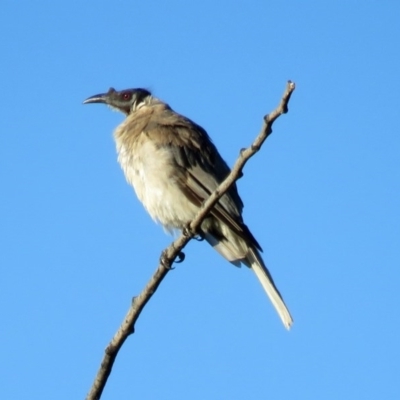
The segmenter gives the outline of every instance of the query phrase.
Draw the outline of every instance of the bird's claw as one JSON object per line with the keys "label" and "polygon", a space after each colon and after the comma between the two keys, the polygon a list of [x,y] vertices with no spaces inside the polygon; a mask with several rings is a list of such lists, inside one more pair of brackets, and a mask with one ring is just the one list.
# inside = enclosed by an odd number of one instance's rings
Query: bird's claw
{"label": "bird's claw", "polygon": [[182,234],[187,237],[193,236],[192,235],[192,231],[190,227],[190,224],[189,224],[185,226],[184,226],[182,230]]}
{"label": "bird's claw", "polygon": [[[160,262],[166,269],[171,270],[175,269],[171,264],[171,263],[165,252],[163,252],[160,258]],[[181,251],[179,251],[177,255],[175,260],[172,262],[177,263],[182,263],[185,259],[185,253]]]}
{"label": "bird's claw", "polygon": [[182,263],[185,259],[185,253],[181,251],[180,251],[177,256],[177,259],[173,262],[178,263]]}
{"label": "bird's claw", "polygon": [[168,270],[173,270],[174,268],[173,266],[172,268],[171,262],[170,262],[168,257],[167,256],[166,251],[163,251],[160,258],[160,263]]}

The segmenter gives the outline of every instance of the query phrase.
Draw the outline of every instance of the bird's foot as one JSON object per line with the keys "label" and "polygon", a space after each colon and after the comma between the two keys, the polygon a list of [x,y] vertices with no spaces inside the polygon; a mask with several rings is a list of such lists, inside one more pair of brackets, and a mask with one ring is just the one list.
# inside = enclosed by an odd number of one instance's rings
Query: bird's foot
{"label": "bird's foot", "polygon": [[[172,266],[170,260],[165,251],[163,251],[160,258],[160,262],[165,268],[169,270],[173,270],[175,268],[173,267]],[[172,262],[177,263],[182,263],[185,259],[185,253],[181,251],[179,251],[179,252],[176,257],[176,259]]]}
{"label": "bird's foot", "polygon": [[185,253],[181,251],[180,251],[177,256],[177,257],[174,262],[177,263],[182,263],[185,259]]}
{"label": "bird's foot", "polygon": [[187,237],[192,237],[196,236],[196,232],[194,232],[191,228],[190,223],[186,225],[182,228],[182,234]]}
{"label": "bird's foot", "polygon": [[160,260],[160,264],[162,264],[167,270],[171,270],[175,268],[173,267],[172,266],[169,257],[167,255],[166,251],[164,250],[161,255]]}
{"label": "bird's foot", "polygon": [[201,231],[202,230],[193,231],[191,228],[190,223],[183,227],[182,232],[182,233],[184,236],[192,238],[197,241],[203,241],[204,239],[204,237]]}

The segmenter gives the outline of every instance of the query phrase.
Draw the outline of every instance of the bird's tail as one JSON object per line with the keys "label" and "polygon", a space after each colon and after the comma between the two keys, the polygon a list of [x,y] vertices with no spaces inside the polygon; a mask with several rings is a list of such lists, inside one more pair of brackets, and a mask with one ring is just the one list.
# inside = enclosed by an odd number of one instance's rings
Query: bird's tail
{"label": "bird's tail", "polygon": [[205,239],[225,258],[234,265],[240,267],[241,262],[253,270],[278,313],[284,325],[288,330],[292,326],[293,320],[287,307],[284,302],[282,297],[274,282],[272,277],[265,264],[258,250],[252,245],[250,245],[244,240],[235,234],[228,228],[221,224],[222,233],[217,240],[216,236],[207,231],[203,233]]}
{"label": "bird's tail", "polygon": [[289,330],[293,322],[292,317],[287,307],[284,302],[282,297],[274,282],[272,277],[266,266],[259,253],[257,249],[250,248],[245,260],[242,261],[253,270],[264,289],[279,315],[285,327]]}

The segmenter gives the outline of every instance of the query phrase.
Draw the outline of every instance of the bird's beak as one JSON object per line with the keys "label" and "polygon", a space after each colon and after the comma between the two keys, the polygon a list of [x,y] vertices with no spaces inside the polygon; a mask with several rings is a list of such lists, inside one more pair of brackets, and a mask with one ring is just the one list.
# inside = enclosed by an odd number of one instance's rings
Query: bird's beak
{"label": "bird's beak", "polygon": [[92,96],[83,101],[83,104],[96,103],[107,103],[108,93],[103,93],[105,94],[100,94]]}

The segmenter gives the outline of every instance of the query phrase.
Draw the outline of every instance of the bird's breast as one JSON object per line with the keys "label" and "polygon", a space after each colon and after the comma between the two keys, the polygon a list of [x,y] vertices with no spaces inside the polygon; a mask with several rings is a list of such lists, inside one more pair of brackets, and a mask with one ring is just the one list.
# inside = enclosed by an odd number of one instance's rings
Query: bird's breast
{"label": "bird's breast", "polygon": [[116,136],[116,141],[118,156],[118,160],[125,174],[126,179],[133,187],[137,196],[153,219],[162,224],[167,230],[182,229],[186,224],[192,220],[197,211],[197,207],[187,199],[180,188],[180,182],[183,172],[180,167],[176,165],[173,153],[166,147],[159,147],[145,135],[141,134],[133,141],[127,142]]}

